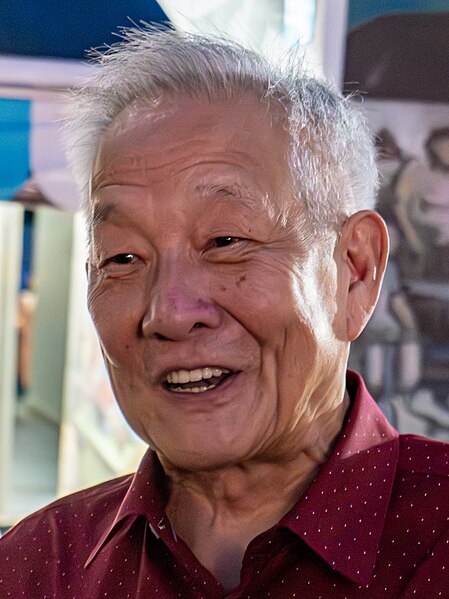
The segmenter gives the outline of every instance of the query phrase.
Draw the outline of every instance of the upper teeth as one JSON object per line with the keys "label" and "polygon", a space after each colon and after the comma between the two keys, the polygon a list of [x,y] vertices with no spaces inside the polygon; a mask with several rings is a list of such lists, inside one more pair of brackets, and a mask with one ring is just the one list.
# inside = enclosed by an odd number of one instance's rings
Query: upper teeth
{"label": "upper teeth", "polygon": [[193,382],[199,381],[203,379],[209,379],[213,377],[217,377],[230,372],[229,370],[215,367],[205,367],[192,370],[176,370],[169,373],[166,378],[166,382],[173,384]]}

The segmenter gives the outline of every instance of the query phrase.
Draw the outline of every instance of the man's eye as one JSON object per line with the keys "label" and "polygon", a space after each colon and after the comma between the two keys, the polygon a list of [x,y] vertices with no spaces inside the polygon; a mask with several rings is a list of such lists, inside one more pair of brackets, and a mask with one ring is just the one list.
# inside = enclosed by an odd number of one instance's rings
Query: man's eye
{"label": "man's eye", "polygon": [[215,247],[223,247],[228,246],[235,242],[239,241],[239,238],[230,236],[224,236],[222,237],[218,237],[214,239],[214,243]]}
{"label": "man's eye", "polygon": [[121,265],[128,265],[134,263],[138,258],[135,254],[129,253],[125,253],[123,254],[119,254],[111,258],[106,262],[109,263]]}
{"label": "man's eye", "polygon": [[105,277],[112,279],[117,279],[129,277],[139,272],[141,267],[144,263],[144,260],[139,255],[132,253],[120,253],[114,255],[99,262],[97,269],[100,273],[101,271]]}

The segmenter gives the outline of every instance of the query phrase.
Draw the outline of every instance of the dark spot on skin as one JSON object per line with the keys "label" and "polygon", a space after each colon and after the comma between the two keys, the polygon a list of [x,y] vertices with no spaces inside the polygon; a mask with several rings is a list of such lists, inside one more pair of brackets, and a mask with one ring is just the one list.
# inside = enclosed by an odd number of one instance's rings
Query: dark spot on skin
{"label": "dark spot on skin", "polygon": [[242,275],[238,280],[236,284],[237,284],[238,287],[240,287],[241,283],[245,281],[246,281],[246,275]]}
{"label": "dark spot on skin", "polygon": [[125,349],[128,350],[129,350],[130,346],[128,343],[126,346],[125,344]]}
{"label": "dark spot on skin", "polygon": [[220,285],[220,290],[222,291],[226,291],[226,286],[222,285]]}
{"label": "dark spot on skin", "polygon": [[201,299],[198,299],[197,302],[197,307],[200,309],[207,309],[208,307],[208,303]]}

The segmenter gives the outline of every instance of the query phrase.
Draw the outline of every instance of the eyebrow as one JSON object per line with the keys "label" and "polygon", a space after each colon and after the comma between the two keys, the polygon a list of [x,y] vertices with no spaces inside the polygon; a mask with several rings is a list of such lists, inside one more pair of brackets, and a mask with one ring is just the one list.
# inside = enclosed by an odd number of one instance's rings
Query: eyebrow
{"label": "eyebrow", "polygon": [[215,184],[200,183],[194,187],[194,191],[198,194],[210,198],[219,196],[228,198],[238,200],[247,206],[251,206],[260,200],[260,196],[252,190],[242,186],[237,183],[225,184],[227,183],[219,184],[221,183]]}
{"label": "eyebrow", "polygon": [[99,202],[94,205],[92,212],[91,227],[97,226],[103,222],[108,218],[110,214],[116,211],[116,207],[114,203],[111,202],[105,203],[104,202],[100,203]]}

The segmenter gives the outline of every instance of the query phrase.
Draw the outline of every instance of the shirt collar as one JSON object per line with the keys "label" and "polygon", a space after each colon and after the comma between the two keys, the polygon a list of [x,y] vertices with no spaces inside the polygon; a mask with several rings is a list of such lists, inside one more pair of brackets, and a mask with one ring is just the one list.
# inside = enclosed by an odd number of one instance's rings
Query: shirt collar
{"label": "shirt collar", "polygon": [[372,575],[395,476],[399,453],[399,440],[397,431],[390,425],[368,392],[360,376],[348,371],[347,388],[352,401],[348,419],[338,438],[329,460],[322,465],[306,493],[280,523],[299,536],[334,569],[359,584],[368,585]]}
{"label": "shirt collar", "polygon": [[155,452],[149,448],[141,461],[138,469],[131,479],[130,485],[111,524],[106,528],[91,552],[84,566],[86,569],[126,519],[130,527],[138,516],[145,516],[152,532],[157,538],[166,527],[165,508],[167,501],[167,479]]}

